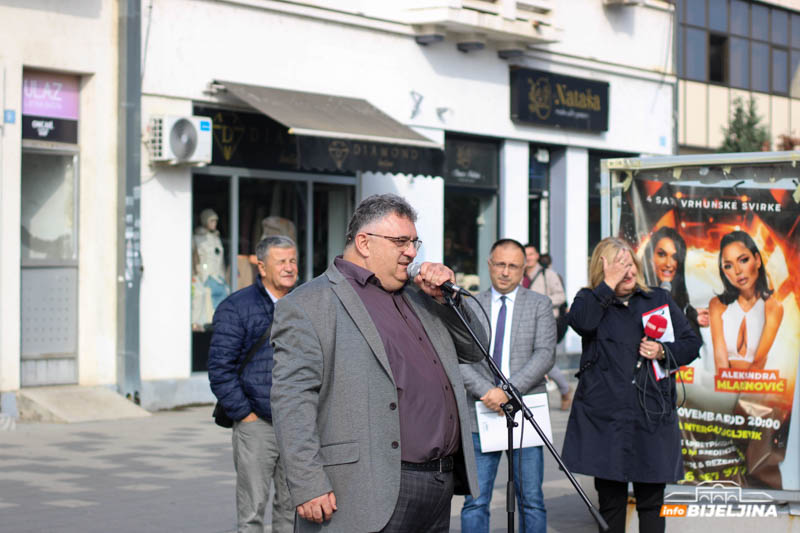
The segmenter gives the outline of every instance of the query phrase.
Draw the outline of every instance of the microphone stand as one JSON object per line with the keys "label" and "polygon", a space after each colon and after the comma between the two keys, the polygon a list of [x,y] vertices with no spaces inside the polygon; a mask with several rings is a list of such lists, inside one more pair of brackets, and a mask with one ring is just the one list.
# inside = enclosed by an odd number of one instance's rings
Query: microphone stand
{"label": "microphone stand", "polygon": [[508,533],[514,533],[515,493],[515,487],[513,481],[513,428],[518,425],[514,420],[516,413],[522,411],[524,418],[528,420],[575,489],[588,508],[592,516],[602,531],[608,531],[609,527],[599,512],[593,505],[576,479],[566,466],[553,445],[535,420],[531,411],[525,404],[519,391],[505,376],[490,355],[487,348],[482,345],[459,308],[460,294],[453,295],[443,290],[443,295],[447,305],[452,308],[468,332],[470,336],[481,351],[491,371],[500,383],[500,387],[509,398],[508,402],[500,405],[506,418],[508,435],[508,446],[507,450],[508,466],[507,496],[506,507],[508,518]]}

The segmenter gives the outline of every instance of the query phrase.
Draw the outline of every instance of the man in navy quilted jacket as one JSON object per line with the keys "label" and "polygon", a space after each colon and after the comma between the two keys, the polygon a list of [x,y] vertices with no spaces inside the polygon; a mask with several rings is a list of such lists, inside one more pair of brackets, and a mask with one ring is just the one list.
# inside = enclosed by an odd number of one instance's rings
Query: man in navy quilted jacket
{"label": "man in navy quilted jacket", "polygon": [[272,516],[272,531],[278,533],[293,532],[294,508],[291,504],[272,424],[270,393],[272,383],[273,349],[268,338],[264,339],[247,364],[240,370],[252,348],[257,345],[272,323],[275,302],[287,294],[295,284],[298,276],[297,251],[294,241],[287,236],[269,236],[260,241],[256,247],[257,264],[260,277],[250,286],[233,293],[218,306],[213,317],[213,334],[209,351],[208,371],[211,388],[228,416],[234,420],[232,440],[234,463],[237,475],[236,492],[238,532],[264,532],[264,514],[269,497],[271,481],[275,486]]}

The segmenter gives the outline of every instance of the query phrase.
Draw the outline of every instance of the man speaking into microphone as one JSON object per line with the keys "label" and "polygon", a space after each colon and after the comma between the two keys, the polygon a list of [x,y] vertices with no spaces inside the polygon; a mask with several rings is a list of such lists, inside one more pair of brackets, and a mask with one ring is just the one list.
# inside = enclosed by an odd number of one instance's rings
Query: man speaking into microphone
{"label": "man speaking into microphone", "polygon": [[[478,362],[484,358],[453,310],[445,305],[441,286],[454,282],[454,273],[443,264],[423,262],[410,281],[408,271],[421,245],[415,226],[416,211],[399,195],[374,195],[359,203],[348,225],[345,249],[324,274],[295,290],[277,304],[271,338],[275,350],[272,391],[273,419],[292,500],[297,509],[296,530],[342,532],[411,531],[448,532],[452,493],[477,493],[477,478],[466,397],[458,363]],[[459,307],[485,346],[485,334],[468,306]]]}

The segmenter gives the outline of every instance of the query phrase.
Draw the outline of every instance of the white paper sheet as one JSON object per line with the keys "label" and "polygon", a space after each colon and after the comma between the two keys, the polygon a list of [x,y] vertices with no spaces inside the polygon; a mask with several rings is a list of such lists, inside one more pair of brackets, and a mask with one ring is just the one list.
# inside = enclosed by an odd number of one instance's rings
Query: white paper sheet
{"label": "white paper sheet", "polygon": [[[481,448],[484,453],[494,451],[507,450],[508,436],[506,424],[506,417],[495,412],[486,407],[482,402],[478,401],[476,405],[477,419],[481,444]],[[552,433],[547,394],[541,393],[523,396],[523,401],[532,412],[536,422],[550,441],[552,441]],[[523,447],[543,446],[543,442],[531,424],[525,420]],[[519,448],[522,426],[518,425],[514,430],[513,444],[515,449]],[[516,413],[515,420],[519,425],[522,418],[522,411]]]}

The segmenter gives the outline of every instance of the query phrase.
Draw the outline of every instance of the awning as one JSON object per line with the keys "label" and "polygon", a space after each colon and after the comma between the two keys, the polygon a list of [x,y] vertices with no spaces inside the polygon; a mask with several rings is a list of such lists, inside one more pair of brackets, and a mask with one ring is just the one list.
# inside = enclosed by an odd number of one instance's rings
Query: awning
{"label": "awning", "polygon": [[360,99],[250,85],[224,81],[213,82],[226,88],[229,93],[288,128],[288,133],[296,136],[298,144],[298,166],[302,168],[346,172],[364,171],[424,175],[443,175],[443,147],[400,123],[365,100]]}

